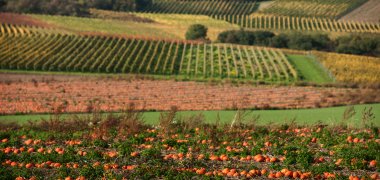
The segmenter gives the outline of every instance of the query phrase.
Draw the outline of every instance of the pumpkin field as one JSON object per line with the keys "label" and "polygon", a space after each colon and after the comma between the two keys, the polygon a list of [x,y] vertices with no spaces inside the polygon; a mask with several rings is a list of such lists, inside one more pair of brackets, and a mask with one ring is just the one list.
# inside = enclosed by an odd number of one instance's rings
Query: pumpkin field
{"label": "pumpkin field", "polygon": [[63,1],[49,0],[0,0],[0,180],[58,180],[191,179],[295,179],[380,180],[380,43],[379,0],[124,0],[92,1],[74,0]]}
{"label": "pumpkin field", "polygon": [[223,179],[227,178],[242,179],[278,179],[378,179],[380,139],[378,129],[367,129],[355,130],[336,128],[328,128],[323,126],[309,127],[298,127],[293,124],[284,125],[280,127],[266,127],[247,125],[239,123],[221,126],[211,125],[202,125],[202,117],[197,117],[181,120],[174,119],[175,110],[161,115],[159,128],[145,127],[139,120],[139,114],[135,112],[128,112],[118,117],[108,116],[93,128],[90,124],[96,124],[96,115],[92,121],[82,120],[68,121],[57,124],[52,121],[46,121],[38,125],[34,124],[25,129],[16,131],[0,131],[0,158],[2,165],[0,178],[5,179],[95,179],[101,177],[107,179],[138,178],[148,179],[161,177],[187,179],[196,177],[202,179]]}

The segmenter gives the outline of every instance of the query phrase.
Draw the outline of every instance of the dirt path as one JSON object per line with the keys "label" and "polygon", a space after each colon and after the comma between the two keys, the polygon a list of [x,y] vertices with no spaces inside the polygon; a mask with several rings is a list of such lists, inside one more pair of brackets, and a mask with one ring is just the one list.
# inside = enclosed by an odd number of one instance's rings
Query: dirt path
{"label": "dirt path", "polygon": [[178,82],[171,80],[141,80],[123,79],[125,80],[74,76],[54,76],[22,75],[0,74],[0,114],[29,113],[47,113],[60,108],[67,112],[87,112],[96,107],[104,111],[118,111],[126,108],[130,103],[134,103],[139,109],[156,110],[169,110],[172,106],[176,106],[181,110],[220,110],[238,108],[260,108],[264,109],[273,108],[303,108],[324,107],[345,104],[352,102],[357,103],[380,102],[380,93],[377,91],[354,89],[321,88],[313,87],[301,87],[283,86],[279,87],[269,86],[259,86],[245,85],[235,86],[231,84],[215,85],[208,83],[186,82]]}

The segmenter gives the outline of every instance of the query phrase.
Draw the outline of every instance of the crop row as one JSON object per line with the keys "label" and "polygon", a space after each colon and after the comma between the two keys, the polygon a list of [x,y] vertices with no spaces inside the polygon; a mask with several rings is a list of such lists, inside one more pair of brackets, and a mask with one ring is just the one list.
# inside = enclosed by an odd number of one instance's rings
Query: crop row
{"label": "crop row", "polygon": [[85,36],[54,34],[49,34],[38,36],[25,36],[21,35],[14,36],[15,32],[7,32],[9,33],[1,34],[0,41],[2,45],[0,48],[0,68],[5,69],[56,71],[95,72],[106,73],[120,73],[151,74],[174,75],[182,75],[188,77],[198,77],[239,78],[272,81],[291,81],[297,79],[297,74],[295,70],[289,62],[283,52],[273,49],[262,49],[250,47],[236,46],[224,44],[207,44],[153,40],[130,39],[115,37]]}
{"label": "crop row", "polygon": [[[227,126],[203,125],[204,119],[180,122],[176,123],[177,119],[168,117],[170,125],[161,124],[156,128],[142,124],[139,118],[135,120],[127,119],[128,114],[123,116],[101,117],[101,121],[89,119],[72,122],[62,122],[62,126],[45,123],[33,128],[0,130],[0,173],[0,179],[70,179],[74,178],[83,179],[233,179],[369,179],[377,180],[379,177],[378,150],[380,146],[380,141],[377,129],[345,130],[319,127],[303,128],[284,126],[280,128],[270,126],[266,127],[259,126],[243,128],[236,125],[231,128]],[[88,126],[88,121],[96,125]],[[134,128],[127,128],[134,124]]]}
{"label": "crop row", "polygon": [[341,16],[368,1],[369,0],[312,0],[314,1],[306,0],[282,0],[280,1],[276,1],[267,8],[265,8],[262,12],[266,14],[278,15],[293,16],[314,17],[327,18],[331,19],[335,19]]}
{"label": "crop row", "polygon": [[245,28],[262,29],[287,30],[312,31],[335,32],[350,32],[373,33],[380,33],[380,23],[361,22],[345,21],[347,22],[323,18],[296,17],[286,16],[260,15],[217,15],[212,18],[214,18],[227,21],[232,23],[237,24]]}
{"label": "crop row", "polygon": [[214,0],[208,0],[186,1],[164,0],[156,0],[149,6],[144,9],[143,12],[156,13],[166,13],[187,14],[191,14],[214,15],[218,15],[229,14],[233,15],[242,14],[250,14],[256,9],[257,5],[256,1],[244,1],[246,0],[238,1]]}
{"label": "crop row", "polygon": [[313,54],[318,57],[321,63],[332,72],[337,80],[341,82],[348,82],[365,83],[369,84],[374,83],[380,83],[380,58],[363,56],[352,55],[348,55],[332,53],[322,53],[314,52]]}
{"label": "crop row", "polygon": [[31,36],[33,32],[34,31],[30,31],[28,28],[19,26],[14,26],[7,24],[1,24],[0,27],[1,36],[4,36],[5,34],[9,35],[18,36],[26,36],[24,35]]}

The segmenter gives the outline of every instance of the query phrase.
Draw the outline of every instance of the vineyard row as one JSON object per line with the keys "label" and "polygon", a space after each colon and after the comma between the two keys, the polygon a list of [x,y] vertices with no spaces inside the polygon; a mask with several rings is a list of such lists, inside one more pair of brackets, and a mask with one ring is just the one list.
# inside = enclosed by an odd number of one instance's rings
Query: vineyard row
{"label": "vineyard row", "polygon": [[52,71],[90,72],[111,73],[158,74],[161,75],[182,75],[188,77],[238,78],[268,81],[292,81],[296,80],[298,76],[296,71],[289,62],[283,52],[275,49],[265,49],[242,46],[237,46],[222,44],[212,44],[186,43],[178,41],[168,41],[133,39],[119,38],[115,37],[85,36],[54,34],[47,34],[43,36],[4,34],[0,33],[0,68],[5,69]]}
{"label": "vineyard row", "polygon": [[185,14],[208,15],[210,16],[215,15],[219,15],[228,14],[235,15],[250,14],[254,12],[258,5],[255,1],[234,1],[212,0],[185,1],[176,1],[168,0],[164,1],[160,0],[161,1],[155,1],[149,6],[143,10],[143,12],[152,13],[164,13]]}
{"label": "vineyard row", "polygon": [[380,33],[380,23],[359,22],[355,22],[349,21],[345,22],[322,18],[295,17],[285,16],[259,15],[252,16],[246,15],[237,16],[233,15],[214,15],[213,18],[227,21],[231,23],[240,25],[240,26],[245,28],[260,29],[288,30],[311,31],[336,32],[347,32],[370,33]]}
{"label": "vineyard row", "polygon": [[267,8],[262,11],[262,13],[274,15],[292,16],[299,17],[299,16],[306,17],[316,17],[321,18],[336,19],[368,1],[369,0],[312,0],[314,1],[306,0],[278,0],[273,3]]}

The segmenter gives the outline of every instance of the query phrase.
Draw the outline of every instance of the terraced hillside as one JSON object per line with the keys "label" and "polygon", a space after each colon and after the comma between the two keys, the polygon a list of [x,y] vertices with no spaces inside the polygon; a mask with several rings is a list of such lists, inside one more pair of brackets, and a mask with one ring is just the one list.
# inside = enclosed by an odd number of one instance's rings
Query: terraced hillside
{"label": "terraced hillside", "polygon": [[212,16],[210,15],[215,15],[232,14],[230,15],[239,14],[250,14],[255,11],[258,5],[256,0],[155,0],[151,5],[142,10],[143,12],[154,13],[161,13],[184,14],[194,14],[207,15]]}
{"label": "terraced hillside", "polygon": [[269,6],[269,7],[262,10],[262,13],[274,15],[286,16],[305,17],[314,17],[334,19],[338,18],[343,15],[349,12],[368,1],[369,0],[312,0],[314,1],[306,0],[276,0],[276,1]]}
{"label": "terraced hillside", "polygon": [[[142,37],[158,37],[161,39],[185,39],[185,34],[189,26],[193,24],[202,24],[208,27],[208,37],[211,40],[216,40],[219,33],[229,30],[239,29],[239,26],[223,21],[214,19],[210,17],[203,15],[171,14],[134,13],[120,12],[116,13],[112,11],[92,10],[91,15],[97,18],[87,18],[79,17],[61,16],[39,15],[34,14],[32,15],[27,15],[35,19],[59,28],[81,33],[99,33],[117,35],[124,35]],[[135,16],[135,19],[131,20],[131,16]],[[146,21],[141,22],[141,18]],[[13,22],[8,22],[9,24],[13,24]],[[124,18],[130,18],[127,20]]]}
{"label": "terraced hillside", "polygon": [[312,31],[329,32],[361,33],[380,33],[380,23],[369,22],[353,21],[333,20],[335,19],[308,17],[280,16],[260,14],[255,14],[253,15],[232,16],[230,15],[222,15],[212,16],[216,19],[224,20],[248,29],[280,30]]}
{"label": "terraced hillside", "polygon": [[284,81],[288,82],[297,80],[298,76],[297,72],[288,60],[282,51],[274,49],[246,47],[242,46],[206,44],[191,42],[154,40],[127,38],[104,36],[84,36],[53,33],[41,33],[38,31],[34,31],[18,26],[7,25],[3,24],[0,28],[0,41],[2,45],[0,52],[0,66],[2,69],[21,70],[52,71],[87,72],[112,73],[124,73],[143,74],[166,75],[177,75],[192,78],[235,78],[251,80],[270,81]]}

